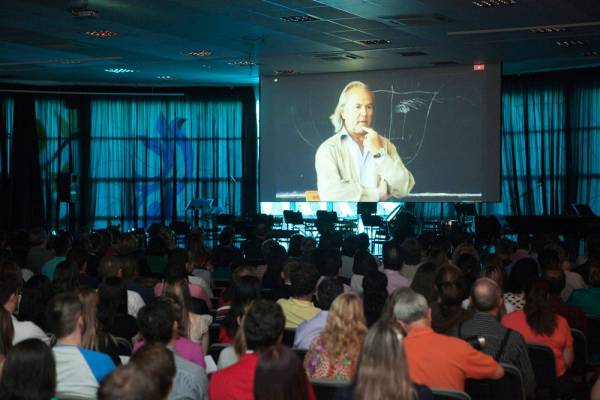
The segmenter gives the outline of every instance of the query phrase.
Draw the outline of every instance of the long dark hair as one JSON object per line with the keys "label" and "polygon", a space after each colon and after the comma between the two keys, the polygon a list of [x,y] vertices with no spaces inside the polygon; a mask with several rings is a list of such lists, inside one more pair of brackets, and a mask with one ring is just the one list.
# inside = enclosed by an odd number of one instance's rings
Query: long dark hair
{"label": "long dark hair", "polygon": [[308,380],[305,371],[299,358],[293,351],[282,345],[275,345],[266,350],[261,356],[260,360],[256,368],[254,386],[254,398],[257,400],[305,400],[309,399],[308,392]]}
{"label": "long dark hair", "polygon": [[539,280],[534,282],[526,296],[526,302],[523,310],[526,316],[527,323],[536,334],[551,336],[557,326],[557,320],[556,315],[552,308],[548,306],[548,301],[550,294],[550,285],[545,281]]}
{"label": "long dark hair", "polygon": [[45,344],[39,340],[35,339],[29,339],[16,344],[8,353],[4,363],[2,375],[0,379],[0,398],[4,400],[50,400],[54,395],[56,387],[56,368],[52,350]]}
{"label": "long dark hair", "polygon": [[416,292],[424,296],[430,304],[436,301],[439,296],[435,283],[435,279],[437,267],[434,263],[426,262],[418,268],[412,281],[410,287]]}
{"label": "long dark hair", "polygon": [[266,258],[267,268],[264,274],[262,282],[264,287],[269,288],[275,288],[283,286],[284,283],[281,277],[284,265],[288,257],[288,255],[284,247],[280,245],[277,245],[271,248]]}
{"label": "long dark hair", "polygon": [[527,293],[532,284],[538,277],[538,266],[536,261],[531,258],[523,258],[517,261],[516,261],[511,270],[507,283],[506,292],[517,293],[523,292]]}
{"label": "long dark hair", "polygon": [[356,251],[354,256],[353,269],[353,274],[362,275],[364,276],[375,273],[377,270],[377,260],[367,251],[369,250],[360,249]]}
{"label": "long dark hair", "polygon": [[51,283],[45,275],[35,275],[26,282],[22,290],[22,294],[21,301],[19,305],[19,310],[18,319],[21,321],[31,321],[33,322],[45,331],[49,331],[49,327],[46,318],[45,311],[46,307],[53,295]]}
{"label": "long dark hair", "polygon": [[12,346],[12,344],[14,337],[14,329],[11,316],[9,312],[2,307],[0,307],[0,355],[6,355],[9,350]]}
{"label": "long dark hair", "polygon": [[110,277],[100,284],[98,290],[99,300],[97,317],[107,332],[112,329],[115,317],[120,314],[127,315],[127,290],[124,282],[119,277]]}
{"label": "long dark hair", "polygon": [[230,337],[234,337],[238,329],[238,318],[243,315],[246,306],[256,299],[261,297],[261,287],[260,280],[254,276],[244,276],[236,280],[233,281],[232,290],[232,300],[231,307],[228,313],[225,317],[222,323]]}

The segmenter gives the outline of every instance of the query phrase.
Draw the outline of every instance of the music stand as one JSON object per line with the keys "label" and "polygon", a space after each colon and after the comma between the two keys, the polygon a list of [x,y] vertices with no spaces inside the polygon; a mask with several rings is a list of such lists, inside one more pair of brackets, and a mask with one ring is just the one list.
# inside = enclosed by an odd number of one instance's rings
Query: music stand
{"label": "music stand", "polygon": [[369,215],[376,214],[377,212],[377,202],[358,202],[357,205],[357,214],[360,215]]}

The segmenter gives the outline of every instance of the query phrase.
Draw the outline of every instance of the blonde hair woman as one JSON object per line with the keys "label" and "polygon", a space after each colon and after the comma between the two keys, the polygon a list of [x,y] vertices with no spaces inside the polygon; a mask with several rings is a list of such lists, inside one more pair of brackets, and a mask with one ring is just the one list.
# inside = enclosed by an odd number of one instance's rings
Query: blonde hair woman
{"label": "blonde hair woman", "polygon": [[359,296],[353,293],[346,293],[337,297],[332,304],[328,313],[327,322],[321,334],[312,341],[305,357],[304,365],[310,379],[322,379],[351,380],[355,374],[358,356],[367,330],[362,301]]}
{"label": "blonde hair woman", "polygon": [[341,400],[367,400],[371,399],[386,400],[406,400],[434,398],[427,386],[417,385],[412,385],[409,376],[408,367],[402,342],[402,334],[394,325],[381,319],[372,326],[365,338],[360,356],[355,380],[351,386],[337,397]]}

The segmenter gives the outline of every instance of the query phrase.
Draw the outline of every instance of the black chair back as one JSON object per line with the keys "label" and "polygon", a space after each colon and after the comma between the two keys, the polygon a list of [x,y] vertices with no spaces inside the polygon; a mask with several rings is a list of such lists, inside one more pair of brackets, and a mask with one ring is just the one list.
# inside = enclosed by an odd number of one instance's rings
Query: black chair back
{"label": "black chair back", "polygon": [[554,399],[557,395],[557,385],[555,361],[553,351],[546,345],[535,343],[527,343],[528,351],[534,372],[536,384],[536,399]]}
{"label": "black chair back", "polygon": [[287,346],[291,348],[293,347],[296,329],[292,328],[287,328],[284,330],[282,343]]}
{"label": "black chair back", "polygon": [[520,400],[525,400],[525,395],[520,371],[513,365],[502,363],[505,373],[503,378],[496,380],[476,380],[468,379],[465,383],[465,392],[468,393],[473,400],[501,400],[505,399]]}
{"label": "black chair back", "polygon": [[471,400],[471,397],[465,392],[457,391],[448,389],[436,388],[430,388],[433,394],[433,400]]}
{"label": "black chair back", "polygon": [[226,348],[229,344],[221,343],[215,343],[210,345],[207,354],[212,357],[215,363],[215,365],[218,361],[221,351]]}
{"label": "black chair back", "polygon": [[593,366],[600,366],[600,317],[588,317],[588,344],[589,364]]}
{"label": "black chair back", "polygon": [[345,381],[329,380],[310,380],[317,400],[330,400],[335,399],[336,395],[338,391],[347,389],[350,385],[350,382]]}
{"label": "black chair back", "polygon": [[588,351],[588,347],[587,340],[583,332],[577,329],[572,328],[571,331],[574,343],[573,345],[574,349],[574,353],[575,359],[573,365],[571,366],[571,370],[574,374],[579,375],[584,374],[587,368],[589,362]]}

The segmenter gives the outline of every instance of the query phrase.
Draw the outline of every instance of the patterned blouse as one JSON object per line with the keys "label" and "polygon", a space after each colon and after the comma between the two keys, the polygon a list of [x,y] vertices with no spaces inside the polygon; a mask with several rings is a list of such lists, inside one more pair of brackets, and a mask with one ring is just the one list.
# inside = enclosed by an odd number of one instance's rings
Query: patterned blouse
{"label": "patterned blouse", "polygon": [[304,364],[307,374],[310,379],[321,379],[344,380],[349,381],[353,379],[356,371],[356,365],[358,353],[350,354],[346,353],[334,360],[330,359],[325,349],[324,341],[321,336],[316,336],[311,343],[304,359]]}

